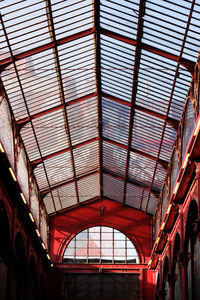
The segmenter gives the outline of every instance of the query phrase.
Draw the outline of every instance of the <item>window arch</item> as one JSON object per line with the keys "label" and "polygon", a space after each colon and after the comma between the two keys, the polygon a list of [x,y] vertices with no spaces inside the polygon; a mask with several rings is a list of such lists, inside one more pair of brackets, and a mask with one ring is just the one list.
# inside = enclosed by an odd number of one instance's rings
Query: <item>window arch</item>
{"label": "window arch", "polygon": [[86,229],[78,233],[69,243],[64,251],[63,260],[64,263],[76,263],[80,264],[85,263],[97,263],[101,264],[108,263],[125,263],[129,264],[135,263],[139,263],[139,259],[138,254],[133,244],[128,237],[119,231],[113,228],[104,226],[94,226]]}

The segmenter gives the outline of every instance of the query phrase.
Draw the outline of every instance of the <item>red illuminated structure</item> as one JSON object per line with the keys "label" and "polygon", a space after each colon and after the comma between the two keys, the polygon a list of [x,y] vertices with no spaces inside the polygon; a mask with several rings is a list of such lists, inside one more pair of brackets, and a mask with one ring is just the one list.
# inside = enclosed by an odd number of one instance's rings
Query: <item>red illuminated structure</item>
{"label": "red illuminated structure", "polygon": [[[55,1],[7,1],[0,2],[1,13],[0,94],[0,299],[7,300],[46,299],[142,299],[146,300],[161,299],[198,299],[200,282],[199,243],[200,171],[199,60],[199,15],[200,3],[196,1],[147,1],[93,1],[87,0]],[[105,227],[112,228],[112,239],[106,240],[106,232],[100,231],[98,242],[90,239],[90,229]],[[137,252],[138,261],[128,263],[127,257],[129,240],[133,244]],[[75,256],[86,257],[85,262],[63,259],[67,250]],[[88,260],[90,250],[94,258],[99,253],[99,262]],[[87,237],[78,238],[84,230]],[[110,253],[106,259],[102,259],[103,253]],[[118,254],[121,259],[115,260]]]}

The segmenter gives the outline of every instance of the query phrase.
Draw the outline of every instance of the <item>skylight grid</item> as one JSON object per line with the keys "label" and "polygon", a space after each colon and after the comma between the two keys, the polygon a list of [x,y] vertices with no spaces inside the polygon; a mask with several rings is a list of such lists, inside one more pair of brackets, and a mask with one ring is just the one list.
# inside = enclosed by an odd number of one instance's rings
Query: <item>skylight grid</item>
{"label": "skylight grid", "polygon": [[50,193],[43,199],[44,205],[45,203],[45,207],[46,209],[48,214],[54,213],[55,211],[54,205],[53,204],[53,200],[51,195]]}
{"label": "skylight grid", "polygon": [[130,112],[130,107],[120,104],[114,101],[109,100],[103,97],[102,98],[102,125],[103,137],[113,140],[126,145],[128,144],[128,131]]}
{"label": "skylight grid", "polygon": [[97,141],[96,141],[77,148],[73,150],[74,159],[76,174],[77,178],[78,176],[87,174],[93,171],[96,171],[99,167],[99,146]]}
{"label": "skylight grid", "polygon": [[112,176],[107,174],[103,174],[103,194],[104,196],[112,199],[116,201],[121,202],[123,201],[123,196],[124,182]]}
{"label": "skylight grid", "polygon": [[163,167],[162,165],[158,163],[156,169],[155,175],[152,187],[155,188],[159,190],[161,190],[162,186],[167,174],[167,172]]}
{"label": "skylight grid", "polygon": [[50,185],[52,186],[56,184],[58,184],[73,178],[73,171],[71,159],[71,153],[69,152],[67,152],[62,154],[54,156],[54,157],[47,159],[44,160],[45,167],[47,172]]}
{"label": "skylight grid", "polygon": [[[77,198],[76,193],[75,186],[74,182],[70,183],[69,183],[63,186],[52,190],[52,192],[56,207],[57,210],[62,209],[64,209],[77,204]],[[45,196],[44,200],[45,202],[46,198],[50,196],[49,193],[47,196]],[[60,205],[60,209],[59,207]]]}
{"label": "skylight grid", "polygon": [[149,192],[145,190],[130,183],[127,183],[126,197],[125,204],[135,208],[140,209],[141,203],[143,199],[143,198],[147,198],[149,194]]}
{"label": "skylight grid", "polygon": [[[100,24],[102,28],[108,29],[112,31],[132,38],[136,38],[137,32],[137,25],[139,9],[139,5],[138,1],[134,1],[131,3],[126,1],[122,1],[119,3],[116,1],[111,1],[103,0],[102,2],[101,0],[100,11]],[[128,15],[128,20],[127,18]]]}
{"label": "skylight grid", "polygon": [[168,124],[166,124],[164,135],[163,139],[160,153],[159,158],[165,160],[165,161],[169,161],[174,143],[176,136],[176,130]]}
{"label": "skylight grid", "polygon": [[158,204],[158,200],[151,192],[150,195],[149,200],[147,208],[147,213],[149,213],[153,215],[155,212],[156,208]]}
{"label": "skylight grid", "polygon": [[84,142],[92,138],[93,138],[97,137],[98,133],[97,126],[97,99],[92,97],[93,98],[86,99],[80,102],[71,105],[67,107],[67,112],[70,129],[70,133],[72,142],[72,145],[75,145],[79,143]]}
{"label": "skylight grid", "polygon": [[92,175],[82,179],[79,179],[77,183],[78,185],[78,190],[80,202],[83,202],[93,198],[101,196],[100,195],[99,178],[99,174],[94,174]]}
{"label": "skylight grid", "polygon": [[[75,41],[70,42],[65,45],[58,47],[58,51],[60,59],[60,64],[63,83],[65,98],[66,102],[82,97],[91,93],[96,90],[95,74],[95,65],[94,42],[94,38],[91,40],[91,36],[87,37],[81,38]],[[81,78],[78,77],[81,76]]]}
{"label": "skylight grid", "polygon": [[[1,11],[3,18],[4,23],[12,50],[15,54],[19,51],[26,51],[35,47],[40,46],[46,43],[50,42],[50,37],[48,27],[46,21],[47,21],[46,10],[46,5],[44,1],[39,1],[37,0],[33,2],[31,1],[12,3],[12,0],[6,1],[8,5],[4,7],[2,7]],[[11,24],[16,24],[15,30],[10,29]],[[8,30],[6,29],[8,25]]]}
{"label": "skylight grid", "polygon": [[127,150],[111,144],[107,142],[103,141],[103,169],[107,170],[114,174],[122,176],[126,175],[125,174],[126,162],[127,154]]}
{"label": "skylight grid", "polygon": [[56,38],[61,38],[89,29],[93,27],[93,5],[92,0],[78,1],[71,0],[64,3],[64,4],[60,2],[56,1],[52,1],[52,12],[54,20],[54,23]]}
{"label": "skylight grid", "polygon": [[39,164],[34,170],[34,174],[35,176],[40,190],[45,189],[47,189],[49,187],[47,179],[44,168],[43,164]]}
{"label": "skylight grid", "polygon": [[[159,4],[152,1],[146,0],[146,11],[147,15],[144,16],[144,29],[143,42],[174,54],[178,56],[181,48],[184,32],[183,27],[186,26],[189,13],[190,9],[187,5],[179,10],[179,5],[169,1],[162,1],[164,0],[159,1]],[[167,34],[174,36],[173,32],[177,32],[176,39],[174,39]],[[179,21],[177,19],[174,26],[173,16],[183,21]],[[148,22],[150,22],[152,26],[148,27]],[[167,29],[163,33],[162,27]],[[153,9],[154,13],[151,13],[151,9]],[[185,26],[182,22],[185,21]],[[180,37],[182,33],[182,38]],[[165,17],[162,15],[165,14]],[[155,28],[155,24],[157,24]]]}
{"label": "skylight grid", "polygon": [[155,161],[134,153],[131,150],[130,154],[129,165],[128,174],[128,178],[129,178],[136,181],[141,183],[146,184],[149,186],[151,185],[153,174],[155,166]]}
{"label": "skylight grid", "polygon": [[34,119],[33,120],[33,125],[35,129],[35,131],[41,151],[42,155],[45,155],[53,153],[64,148],[70,147],[69,146],[68,134],[65,129],[65,124],[63,116],[63,111],[61,110],[57,110],[59,111],[52,112],[47,115],[39,117],[40,118]]}
{"label": "skylight grid", "polygon": [[200,28],[200,24],[199,15],[200,6],[199,3],[195,2],[191,20],[189,27],[188,33],[186,39],[186,41],[183,52],[183,57],[185,58],[193,61],[196,62],[199,50],[200,40],[200,35],[199,30],[196,29],[199,28]]}
{"label": "skylight grid", "polygon": [[159,119],[149,114],[144,113],[137,110],[135,110],[135,114],[134,119],[132,135],[132,142],[131,147],[135,149],[137,149],[143,152],[149,153],[155,157],[157,156],[161,139],[164,122],[162,119]]}

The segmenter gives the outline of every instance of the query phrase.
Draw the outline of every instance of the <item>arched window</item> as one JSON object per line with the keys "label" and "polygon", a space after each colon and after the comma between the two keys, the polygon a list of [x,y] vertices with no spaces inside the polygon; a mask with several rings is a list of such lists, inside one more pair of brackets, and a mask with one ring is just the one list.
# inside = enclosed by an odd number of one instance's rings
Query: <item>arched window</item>
{"label": "arched window", "polygon": [[69,243],[66,248],[63,257],[63,263],[98,263],[102,264],[107,263],[139,263],[139,260],[137,252],[132,242],[123,234],[119,231],[115,229],[109,227],[101,226],[96,226],[84,230],[76,235]]}

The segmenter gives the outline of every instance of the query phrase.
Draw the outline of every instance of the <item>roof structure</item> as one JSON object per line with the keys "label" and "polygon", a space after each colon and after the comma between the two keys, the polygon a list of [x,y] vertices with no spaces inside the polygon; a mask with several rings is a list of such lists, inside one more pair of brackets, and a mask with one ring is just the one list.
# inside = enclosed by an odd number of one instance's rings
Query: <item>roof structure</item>
{"label": "roof structure", "polygon": [[16,121],[48,213],[52,214],[79,205],[84,202],[106,197],[151,214],[154,214],[165,177],[178,127],[198,53],[200,38],[199,34],[200,22],[198,15],[200,7],[200,1],[145,0],[108,1],[76,0],[64,1],[56,0],[14,1],[1,1],[1,35],[0,39],[1,57],[0,65],[4,87]]}

